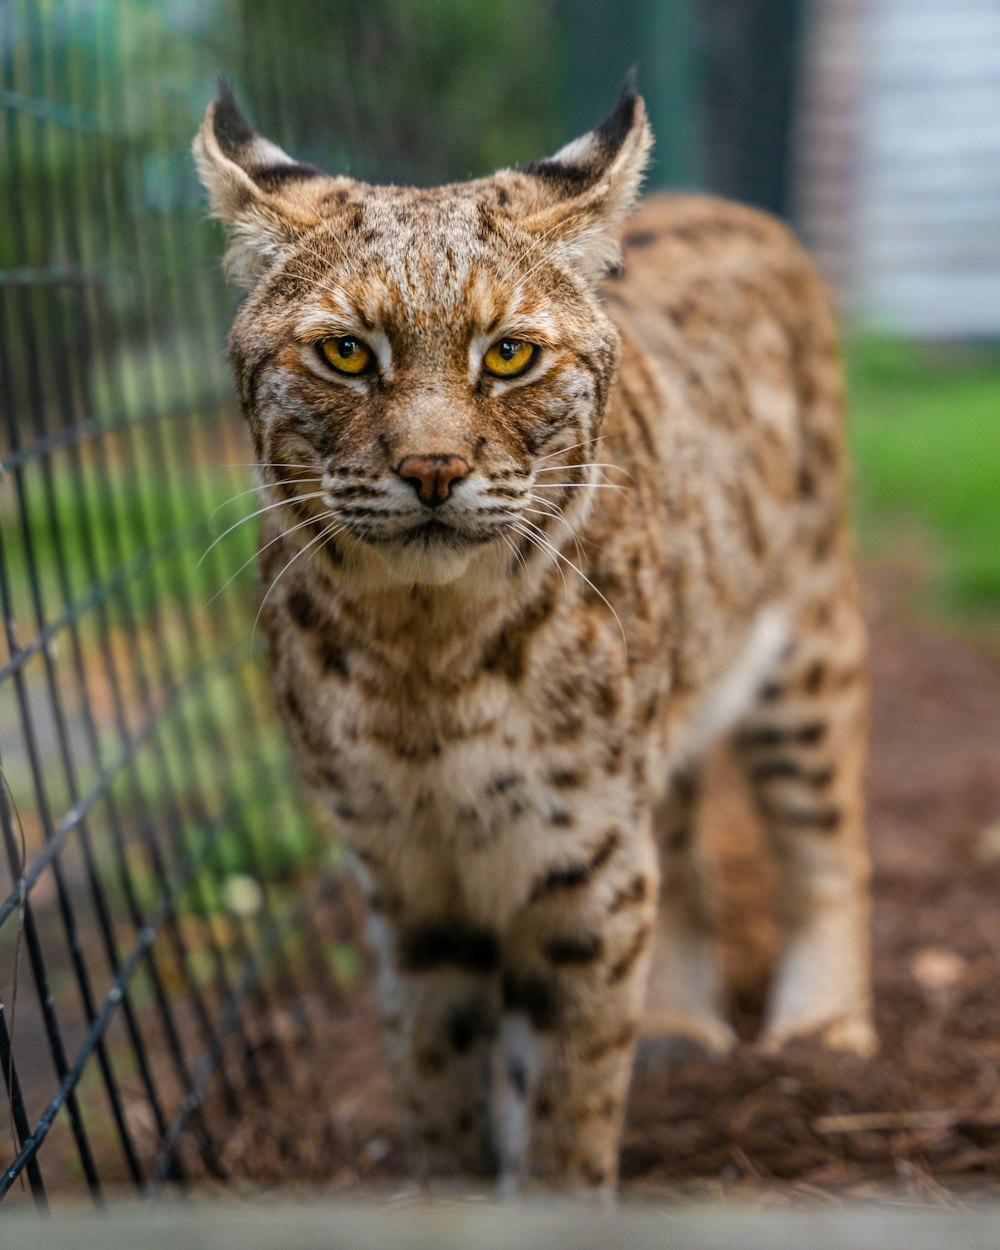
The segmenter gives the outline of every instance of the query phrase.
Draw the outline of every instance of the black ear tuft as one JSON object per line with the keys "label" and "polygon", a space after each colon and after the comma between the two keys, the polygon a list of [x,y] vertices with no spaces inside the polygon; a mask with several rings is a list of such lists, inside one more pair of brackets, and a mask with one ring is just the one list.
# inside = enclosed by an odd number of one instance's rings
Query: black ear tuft
{"label": "black ear tuft", "polygon": [[215,103],[213,117],[213,129],[217,142],[225,154],[232,155],[251,142],[256,136],[256,132],[240,111],[228,80],[221,74],[218,81],[218,93]]}
{"label": "black ear tuft", "polygon": [[611,114],[585,135],[562,149],[553,156],[525,165],[525,172],[548,179],[560,185],[568,192],[574,189],[580,191],[593,184],[601,175],[623,146],[636,124],[641,101],[636,89],[636,72],[633,66],[626,74],[617,104]]}
{"label": "black ear tuft", "polygon": [[618,101],[612,113],[594,128],[563,146],[552,156],[525,166],[523,172],[503,181],[508,190],[521,194],[525,225],[547,241],[551,253],[585,280],[595,282],[620,258],[618,229],[636,201],[652,143],[652,135],[641,96],[637,94],[635,69],[628,70]]}
{"label": "black ear tuft", "polygon": [[614,151],[620,146],[631,129],[634,122],[638,95],[636,87],[637,70],[635,64],[627,70],[616,107],[613,112],[596,127],[593,133],[601,147]]}

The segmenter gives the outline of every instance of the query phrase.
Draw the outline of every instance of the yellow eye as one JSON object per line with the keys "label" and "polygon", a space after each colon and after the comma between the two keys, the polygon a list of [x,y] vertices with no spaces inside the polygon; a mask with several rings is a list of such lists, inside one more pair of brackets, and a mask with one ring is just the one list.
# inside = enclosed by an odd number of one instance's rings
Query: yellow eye
{"label": "yellow eye", "polygon": [[493,344],[482,359],[485,371],[497,377],[510,378],[523,374],[534,362],[538,353],[537,345],[521,340],[504,338]]}
{"label": "yellow eye", "polygon": [[326,363],[339,372],[351,375],[357,375],[365,372],[372,365],[374,357],[370,348],[357,338],[349,335],[321,340],[318,344],[319,351]]}

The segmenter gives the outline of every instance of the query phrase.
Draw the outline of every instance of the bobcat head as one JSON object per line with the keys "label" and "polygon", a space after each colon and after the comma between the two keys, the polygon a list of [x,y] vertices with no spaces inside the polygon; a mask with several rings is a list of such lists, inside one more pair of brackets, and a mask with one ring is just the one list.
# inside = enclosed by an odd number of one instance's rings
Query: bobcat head
{"label": "bobcat head", "polygon": [[262,482],[289,505],[272,511],[303,542],[326,538],[345,567],[379,582],[447,583],[473,569],[492,577],[526,544],[562,543],[583,518],[593,497],[595,448],[616,363],[618,339],[597,298],[594,286],[618,254],[617,229],[636,197],[652,140],[642,102],[629,79],[615,110],[602,124],[547,159],[475,181],[429,189],[369,185],[298,163],[250,128],[225,85],[207,112],[193,151],[215,215],[231,228],[227,272],[247,290],[228,343],[242,402],[253,433]]}

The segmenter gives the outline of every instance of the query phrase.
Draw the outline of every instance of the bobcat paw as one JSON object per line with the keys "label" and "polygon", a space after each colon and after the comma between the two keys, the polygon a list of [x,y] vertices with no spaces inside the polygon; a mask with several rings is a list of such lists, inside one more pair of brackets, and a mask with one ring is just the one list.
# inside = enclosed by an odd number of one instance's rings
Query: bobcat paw
{"label": "bobcat paw", "polygon": [[834,1020],[820,1023],[806,1022],[782,1026],[779,1022],[768,1026],[761,1037],[758,1046],[765,1054],[774,1054],[791,1042],[802,1040],[813,1041],[832,1051],[864,1058],[872,1056],[878,1049],[877,1037],[870,1016],[866,1013],[841,1017]]}
{"label": "bobcat paw", "polygon": [[684,1016],[658,1012],[645,1016],[640,1027],[640,1041],[655,1041],[657,1053],[672,1061],[689,1057],[694,1053],[705,1052],[714,1057],[723,1057],[733,1049],[737,1041],[736,1034],[725,1020],[712,1015]]}

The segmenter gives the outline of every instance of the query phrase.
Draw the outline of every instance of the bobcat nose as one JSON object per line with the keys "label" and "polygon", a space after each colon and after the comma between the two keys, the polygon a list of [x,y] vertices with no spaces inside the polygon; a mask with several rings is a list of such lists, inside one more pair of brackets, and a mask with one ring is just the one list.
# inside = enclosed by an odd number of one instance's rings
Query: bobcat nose
{"label": "bobcat nose", "polygon": [[440,455],[420,456],[412,455],[404,458],[396,468],[397,475],[412,485],[423,502],[435,508],[448,499],[452,483],[467,476],[471,467],[462,457],[455,455]]}

